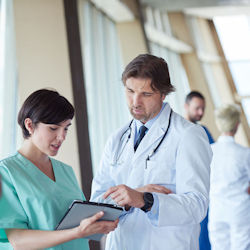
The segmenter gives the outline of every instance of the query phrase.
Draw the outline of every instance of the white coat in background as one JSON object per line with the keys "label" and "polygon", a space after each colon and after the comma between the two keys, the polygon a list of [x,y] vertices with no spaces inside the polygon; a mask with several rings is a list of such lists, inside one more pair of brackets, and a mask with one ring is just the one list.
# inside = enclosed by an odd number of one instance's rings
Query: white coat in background
{"label": "white coat in background", "polygon": [[148,214],[137,208],[133,208],[120,219],[118,227],[115,231],[109,234],[107,238],[106,249],[111,250],[193,250],[199,249],[198,239],[200,231],[200,223],[206,215],[208,204],[210,165],[212,153],[207,136],[203,128],[187,121],[179,115],[173,112],[168,133],[157,151],[146,164],[147,157],[158,144],[168,127],[170,111],[170,107],[168,103],[143,139],[135,153],[134,149],[135,121],[131,125],[131,137],[129,138],[130,130],[128,129],[129,123],[124,127],[116,132],[109,138],[104,151],[99,170],[93,181],[92,188],[92,195],[91,200],[101,202],[105,202],[101,196],[112,186],[124,184],[134,189],[149,184],[157,184],[162,185],[173,191],[173,194],[165,195],[167,194],[154,193],[154,197],[158,200],[159,208],[157,211],[155,202]]}
{"label": "white coat in background", "polygon": [[229,136],[220,136],[217,143],[212,144],[213,158],[211,165],[210,198],[209,223],[209,236],[212,247],[213,250],[250,250],[250,196],[247,192],[250,179],[250,149],[235,143],[233,137]]}

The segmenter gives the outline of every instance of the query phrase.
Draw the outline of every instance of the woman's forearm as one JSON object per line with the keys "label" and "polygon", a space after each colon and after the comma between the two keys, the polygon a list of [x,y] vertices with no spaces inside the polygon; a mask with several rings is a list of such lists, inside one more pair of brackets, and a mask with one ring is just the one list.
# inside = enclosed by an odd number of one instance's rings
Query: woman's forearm
{"label": "woman's forearm", "polygon": [[74,228],[72,229],[53,231],[32,230],[26,229],[6,229],[6,233],[8,237],[9,241],[15,250],[23,250],[42,249],[51,247],[76,239],[76,231]]}
{"label": "woman's forearm", "polygon": [[94,234],[106,234],[113,230],[117,227],[118,223],[118,219],[115,221],[97,221],[105,214],[102,212],[100,212],[88,218],[81,221],[79,226],[71,229],[52,231],[33,230],[27,229],[6,229],[6,233],[9,241],[15,250],[27,250],[40,249],[52,247],[72,240],[85,237]]}

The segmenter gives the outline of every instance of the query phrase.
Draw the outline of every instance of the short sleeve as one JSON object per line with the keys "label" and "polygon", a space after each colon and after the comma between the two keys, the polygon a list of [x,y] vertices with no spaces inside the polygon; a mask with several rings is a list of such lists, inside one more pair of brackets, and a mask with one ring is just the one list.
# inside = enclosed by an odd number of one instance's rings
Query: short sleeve
{"label": "short sleeve", "polygon": [[0,242],[7,242],[8,240],[4,230],[7,228],[12,228],[27,229],[28,219],[17,194],[11,178],[11,175],[8,170],[4,165],[0,163],[0,173],[2,181],[2,195],[0,198]]}

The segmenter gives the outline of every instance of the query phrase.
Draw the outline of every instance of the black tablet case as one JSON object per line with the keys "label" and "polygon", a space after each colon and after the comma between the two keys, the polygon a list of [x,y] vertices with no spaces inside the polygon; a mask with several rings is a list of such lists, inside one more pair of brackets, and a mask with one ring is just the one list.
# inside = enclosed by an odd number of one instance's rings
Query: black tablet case
{"label": "black tablet case", "polygon": [[[58,230],[69,229],[80,225],[81,220],[92,216],[97,213],[101,211],[105,212],[103,216],[100,220],[114,221],[115,220],[120,216],[123,211],[122,207],[117,207],[113,205],[108,204],[91,202],[86,201],[82,201],[74,200],[68,210],[55,229]],[[102,239],[103,234],[94,234],[96,235],[91,235],[85,238],[87,238],[93,240],[100,241],[101,237]]]}

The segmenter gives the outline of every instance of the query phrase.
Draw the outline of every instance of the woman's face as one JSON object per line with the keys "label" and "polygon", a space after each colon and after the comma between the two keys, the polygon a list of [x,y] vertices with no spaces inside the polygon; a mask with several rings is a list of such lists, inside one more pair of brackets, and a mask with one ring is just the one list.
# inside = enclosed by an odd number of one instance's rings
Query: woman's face
{"label": "woman's face", "polygon": [[58,124],[52,124],[38,123],[32,130],[32,131],[29,130],[31,135],[29,139],[33,144],[36,148],[46,155],[53,156],[57,155],[59,149],[65,139],[67,134],[68,128],[71,124],[71,119],[69,119],[65,121]]}

